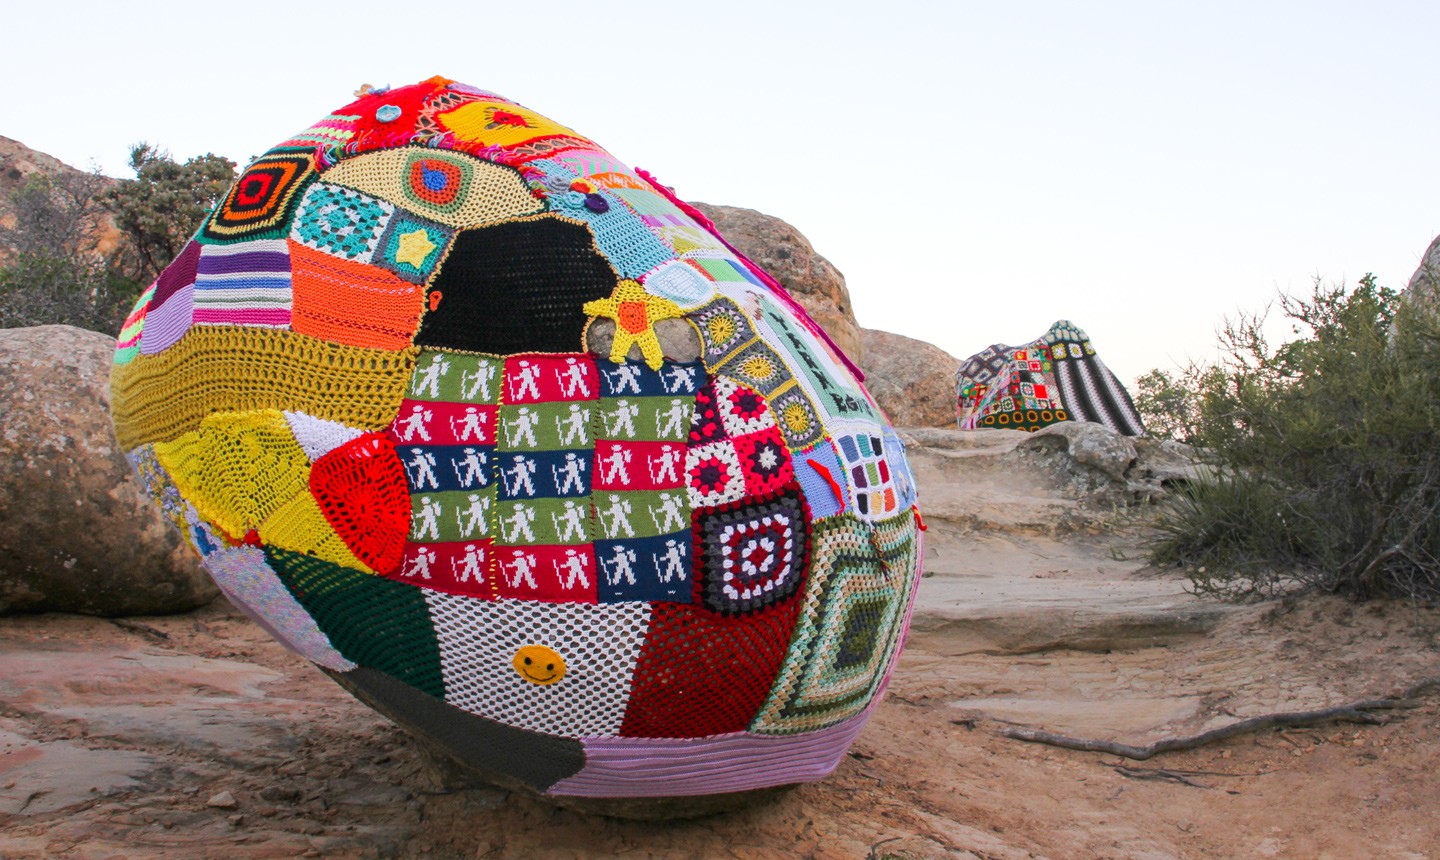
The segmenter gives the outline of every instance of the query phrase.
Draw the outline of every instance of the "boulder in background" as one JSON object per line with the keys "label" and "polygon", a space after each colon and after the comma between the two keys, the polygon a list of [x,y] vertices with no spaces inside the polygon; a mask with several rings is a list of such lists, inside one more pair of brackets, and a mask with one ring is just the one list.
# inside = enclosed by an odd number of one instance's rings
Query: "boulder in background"
{"label": "boulder in background", "polygon": [[864,346],[865,386],[895,426],[904,427],[954,427],[956,407],[954,380],[961,363],[958,359],[941,349],[926,342],[881,330],[861,329]]}
{"label": "boulder in background", "polygon": [[65,611],[104,615],[157,614],[189,610],[213,600],[218,591],[179,535],[145,494],[113,436],[109,411],[109,377],[115,340],[107,335],[65,325],[0,330],[0,614],[24,611]]}
{"label": "boulder in background", "polygon": [[692,204],[709,218],[728,242],[781,283],[795,299],[857,366],[864,366],[864,345],[860,327],[856,321],[844,277],[834,265],[817,253],[809,241],[795,228],[783,220],[750,209],[699,203]]}

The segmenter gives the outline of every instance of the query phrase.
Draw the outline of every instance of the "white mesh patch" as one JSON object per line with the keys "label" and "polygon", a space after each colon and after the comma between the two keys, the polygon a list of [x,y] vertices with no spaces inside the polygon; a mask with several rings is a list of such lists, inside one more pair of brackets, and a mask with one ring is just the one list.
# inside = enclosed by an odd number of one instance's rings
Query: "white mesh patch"
{"label": "white mesh patch", "polygon": [[338,447],[362,435],[365,431],[334,421],[317,418],[301,412],[285,411],[284,414],[298,443],[312,462],[316,460]]}
{"label": "white mesh patch", "polygon": [[[426,594],[438,639],[447,701],[463,710],[521,728],[572,738],[617,735],[628,703],[635,665],[649,624],[651,609],[648,603],[591,604],[555,603],[507,599],[488,601],[431,591]],[[560,655],[566,668],[561,680],[543,685],[526,681],[512,663],[517,651],[528,644],[548,647]]]}

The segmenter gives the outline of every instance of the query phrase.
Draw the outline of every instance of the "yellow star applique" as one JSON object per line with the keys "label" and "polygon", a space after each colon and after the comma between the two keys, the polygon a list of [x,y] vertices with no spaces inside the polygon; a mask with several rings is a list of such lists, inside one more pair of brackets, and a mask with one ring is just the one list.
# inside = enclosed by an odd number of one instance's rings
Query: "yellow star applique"
{"label": "yellow star applique", "polygon": [[632,344],[638,345],[648,367],[659,370],[663,361],[663,352],[653,326],[661,320],[681,318],[684,312],[672,301],[647,293],[637,281],[627,279],[620,282],[610,297],[587,302],[582,309],[587,315],[612,319],[617,324],[610,356],[611,362],[620,363],[624,360]]}
{"label": "yellow star applique", "polygon": [[428,256],[437,246],[429,237],[426,231],[421,228],[411,232],[399,234],[395,258],[397,262],[410,265],[418,269],[422,268]]}

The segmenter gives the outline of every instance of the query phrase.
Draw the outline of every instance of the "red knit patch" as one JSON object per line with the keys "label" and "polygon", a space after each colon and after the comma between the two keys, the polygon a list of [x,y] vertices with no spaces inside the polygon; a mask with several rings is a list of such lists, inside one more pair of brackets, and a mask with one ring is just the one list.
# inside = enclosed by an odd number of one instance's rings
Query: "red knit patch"
{"label": "red knit patch", "polygon": [[[754,611],[722,613],[707,606],[705,589],[712,586],[723,562],[701,557],[710,519],[704,511],[696,515],[695,540],[697,566],[692,581],[692,600],[689,604],[654,602],[651,621],[635,670],[631,696],[620,732],[623,737],[695,737],[741,731],[749,726],[767,697],[787,654],[808,571],[808,536],[799,536],[805,550],[796,554],[791,592],[774,603]],[[724,516],[758,505],[753,501],[716,509]],[[787,490],[800,505],[797,487]]]}
{"label": "red knit patch", "polygon": [[404,469],[392,443],[381,433],[366,433],[332,450],[314,463],[311,471],[310,488],[327,521],[357,558],[380,573],[391,573],[400,565],[410,525],[411,503]]}

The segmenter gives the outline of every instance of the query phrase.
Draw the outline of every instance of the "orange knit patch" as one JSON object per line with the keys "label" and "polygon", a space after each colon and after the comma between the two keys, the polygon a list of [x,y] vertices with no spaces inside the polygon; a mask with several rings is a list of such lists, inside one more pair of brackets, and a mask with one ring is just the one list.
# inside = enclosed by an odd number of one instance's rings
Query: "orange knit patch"
{"label": "orange knit patch", "polygon": [[408,347],[417,328],[423,302],[424,285],[410,283],[378,267],[343,259],[292,241],[288,242],[291,256],[293,302],[291,328],[295,331],[332,342],[361,347],[395,350]]}

